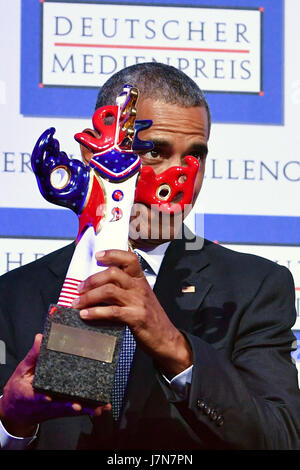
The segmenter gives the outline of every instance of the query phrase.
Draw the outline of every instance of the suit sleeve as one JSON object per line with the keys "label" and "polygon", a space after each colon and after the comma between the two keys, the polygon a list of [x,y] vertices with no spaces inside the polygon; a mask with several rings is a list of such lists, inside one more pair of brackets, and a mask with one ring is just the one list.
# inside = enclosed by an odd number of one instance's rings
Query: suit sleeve
{"label": "suit sleeve", "polygon": [[295,311],[294,286],[291,274],[286,268],[276,267],[266,276],[253,297],[244,308],[235,332],[231,355],[215,348],[211,345],[192,334],[186,333],[194,353],[194,364],[192,381],[188,400],[184,403],[174,400],[175,405],[197,435],[206,441],[207,448],[250,449],[300,449],[300,396],[296,368],[291,359],[291,352],[295,339],[290,329],[296,320]]}

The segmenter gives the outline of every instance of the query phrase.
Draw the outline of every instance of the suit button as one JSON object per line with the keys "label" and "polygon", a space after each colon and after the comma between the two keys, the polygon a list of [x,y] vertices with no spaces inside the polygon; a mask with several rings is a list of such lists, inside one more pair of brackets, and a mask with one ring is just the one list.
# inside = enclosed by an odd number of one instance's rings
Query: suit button
{"label": "suit button", "polygon": [[218,419],[218,415],[216,411],[217,410],[212,409],[210,413],[210,416],[209,416],[212,421],[216,421],[217,417]]}
{"label": "suit button", "polygon": [[205,406],[206,406],[204,401],[199,399],[197,401],[197,406],[202,412]]}
{"label": "suit button", "polygon": [[205,405],[203,410],[206,415],[208,416],[210,414],[211,410],[211,408],[207,405]]}
{"label": "suit button", "polygon": [[222,415],[219,415],[216,420],[216,425],[218,426],[222,426],[224,423],[224,419]]}

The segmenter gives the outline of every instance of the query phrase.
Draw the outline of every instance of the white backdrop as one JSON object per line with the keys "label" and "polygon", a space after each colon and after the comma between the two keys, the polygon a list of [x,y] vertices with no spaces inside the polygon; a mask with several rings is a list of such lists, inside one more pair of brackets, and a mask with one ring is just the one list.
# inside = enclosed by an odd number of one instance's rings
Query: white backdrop
{"label": "white backdrop", "polygon": [[[285,0],[284,7],[284,87],[283,91],[284,109],[284,125],[213,123],[210,140],[205,183],[195,208],[195,213],[269,216],[300,217],[298,197],[300,177],[300,132],[299,121],[300,99],[300,64],[299,55],[300,33],[300,0]],[[29,160],[32,149],[38,137],[46,128],[54,126],[57,130],[56,135],[66,153],[79,157],[78,146],[73,137],[75,133],[91,125],[91,119],[25,116],[20,113],[21,51],[21,0],[0,0],[0,183],[1,193],[0,208],[20,208],[53,209],[40,195],[35,179],[30,169]],[[0,274],[31,261],[69,242],[71,238],[23,237],[18,233],[2,232],[0,251]],[[298,243],[280,245],[238,244],[226,239],[226,245],[237,250],[255,253],[273,260],[288,267],[294,276],[296,288],[296,305],[299,316],[300,292],[300,260]],[[300,319],[295,326],[295,334],[299,337]],[[15,220],[15,224],[21,226],[25,220]],[[4,225],[6,212],[0,212],[4,216],[0,224]],[[193,215],[188,220],[192,227],[194,222]],[[274,110],[280,104],[274,101]],[[292,232],[295,228],[291,225],[288,229]],[[16,218],[20,217],[21,212],[16,212]]]}

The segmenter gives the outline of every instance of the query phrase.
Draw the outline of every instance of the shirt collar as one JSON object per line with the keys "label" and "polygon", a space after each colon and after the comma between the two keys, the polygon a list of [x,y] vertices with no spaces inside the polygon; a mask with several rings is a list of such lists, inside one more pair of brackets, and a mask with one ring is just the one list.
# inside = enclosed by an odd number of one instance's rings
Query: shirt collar
{"label": "shirt collar", "polygon": [[152,269],[156,276],[157,276],[163,259],[166,251],[170,243],[171,242],[167,242],[161,244],[150,250],[145,251],[141,249],[135,249],[134,251],[140,254],[147,262]]}

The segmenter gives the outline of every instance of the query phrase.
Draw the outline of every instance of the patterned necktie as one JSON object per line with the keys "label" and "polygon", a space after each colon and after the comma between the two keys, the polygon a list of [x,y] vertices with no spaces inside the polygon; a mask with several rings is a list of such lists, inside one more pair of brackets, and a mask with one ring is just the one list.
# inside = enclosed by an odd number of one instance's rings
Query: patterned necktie
{"label": "patterned necktie", "polygon": [[130,330],[126,325],[124,332],[119,359],[116,370],[114,381],[112,397],[112,407],[113,417],[115,421],[117,421],[120,413],[128,379],[133,358],[136,346],[136,343]]}
{"label": "patterned necktie", "polygon": [[[126,326],[123,337],[119,359],[116,370],[113,388],[112,397],[112,411],[114,420],[117,421],[119,417],[126,389],[128,379],[133,358],[135,352],[136,344],[135,340],[128,326]],[[138,258],[141,266],[143,270],[151,269],[149,265],[142,256],[137,253]]]}
{"label": "patterned necktie", "polygon": [[139,253],[135,252],[135,253],[137,256],[141,267],[143,271],[154,272],[148,263]]}

